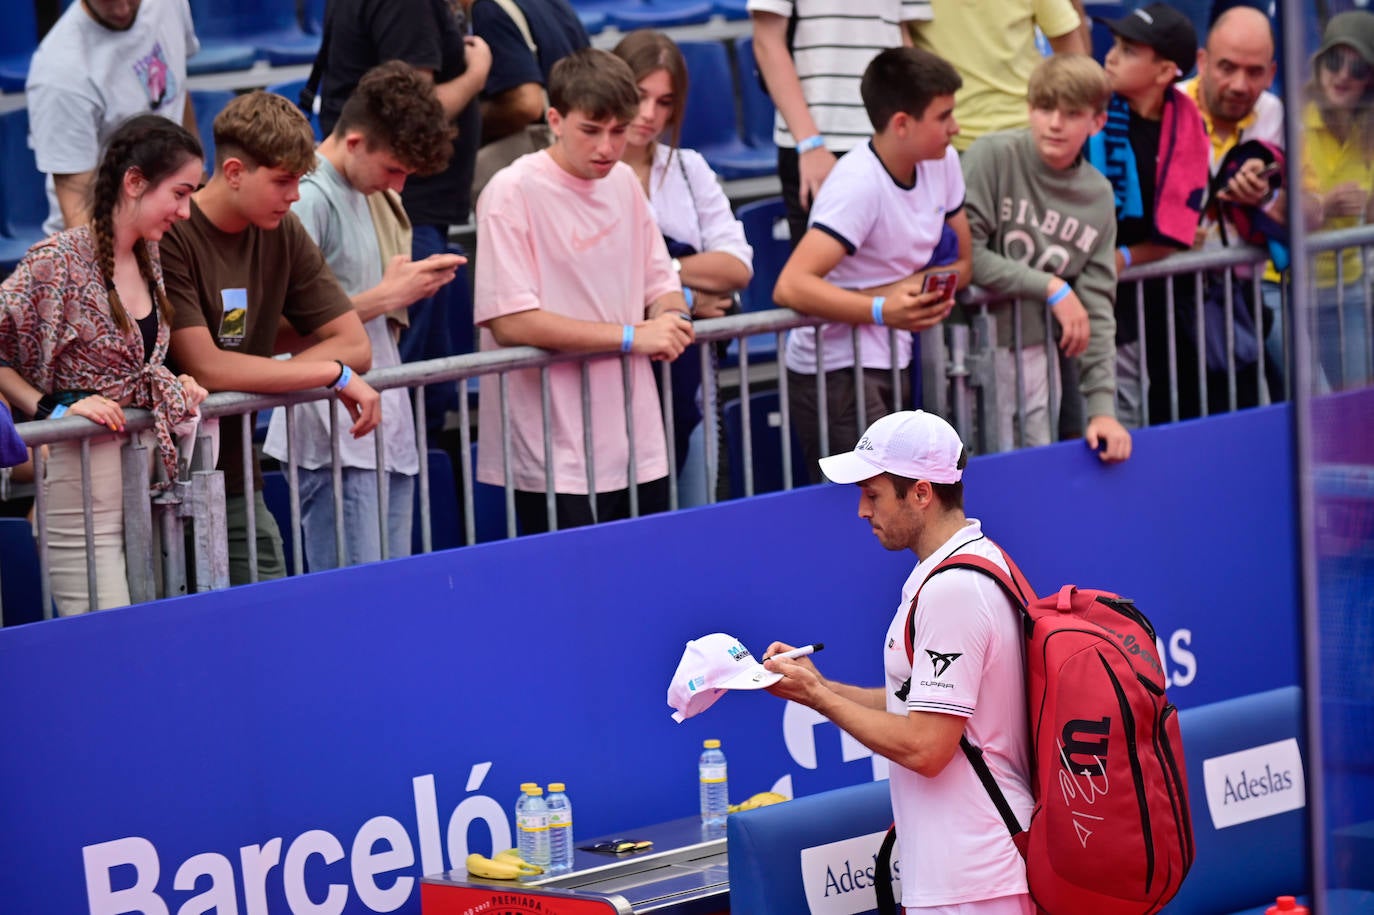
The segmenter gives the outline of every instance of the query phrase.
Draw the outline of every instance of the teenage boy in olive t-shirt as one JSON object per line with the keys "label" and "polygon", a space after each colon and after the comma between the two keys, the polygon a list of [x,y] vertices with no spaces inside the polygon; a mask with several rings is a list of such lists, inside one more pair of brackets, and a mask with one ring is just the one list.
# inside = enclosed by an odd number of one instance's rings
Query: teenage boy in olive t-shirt
{"label": "teenage boy in olive t-shirt", "polygon": [[[355,422],[350,431],[356,437],[373,430],[380,420],[380,396],[359,376],[371,366],[371,347],[363,325],[314,244],[289,208],[298,195],[298,181],[315,163],[313,130],[296,106],[283,97],[259,91],[236,97],[214,120],[216,159],[213,178],[193,196],[190,219],[175,224],[161,242],[160,251],[167,292],[175,311],[169,352],[180,370],[194,374],[208,390],[274,393],[333,387]],[[285,570],[280,533],[263,500],[260,475],[253,469],[257,570],[248,565],[241,426],[237,419],[223,424],[219,466],[225,471],[231,584],[284,576]],[[282,317],[304,340],[292,360],[273,360]]]}

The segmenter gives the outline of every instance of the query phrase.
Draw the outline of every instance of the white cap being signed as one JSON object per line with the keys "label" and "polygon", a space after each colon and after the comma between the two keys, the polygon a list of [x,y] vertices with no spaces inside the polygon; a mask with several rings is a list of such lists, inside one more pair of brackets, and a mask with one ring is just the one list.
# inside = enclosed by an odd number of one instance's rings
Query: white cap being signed
{"label": "white cap being signed", "polygon": [[688,642],[667,692],[668,704],[676,710],[672,716],[678,723],[707,709],[730,689],[763,689],[781,680],[783,674],[767,671],[736,638],[723,633],[713,633]]}

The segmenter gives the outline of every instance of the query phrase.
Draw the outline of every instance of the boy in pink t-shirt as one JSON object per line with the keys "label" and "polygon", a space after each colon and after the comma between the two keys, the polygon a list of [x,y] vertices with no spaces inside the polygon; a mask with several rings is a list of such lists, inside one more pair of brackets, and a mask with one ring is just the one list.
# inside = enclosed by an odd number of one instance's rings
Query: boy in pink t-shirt
{"label": "boy in pink t-shirt", "polygon": [[[548,368],[553,467],[546,467],[539,369],[508,373],[509,479],[502,458],[501,402],[498,376],[484,376],[480,392],[478,480],[514,488],[517,517],[524,534],[549,530],[545,496],[552,479],[557,528],[628,517],[631,460],[641,515],[668,508],[667,462],[664,430],[651,361],[676,359],[694,338],[689,310],[652,212],[631,168],[620,163],[628,125],[638,109],[638,89],[628,65],[608,52],[585,48],[560,61],[550,74],[548,122],[556,140],[549,149],[522,157],[496,175],[479,198],[475,309],[482,350],[525,345],[566,352],[628,354],[628,359],[608,358],[590,361],[590,417],[583,417],[580,363],[559,363]],[[586,454],[584,422],[590,422],[591,455]],[[630,398],[627,406],[622,362],[629,373]]]}

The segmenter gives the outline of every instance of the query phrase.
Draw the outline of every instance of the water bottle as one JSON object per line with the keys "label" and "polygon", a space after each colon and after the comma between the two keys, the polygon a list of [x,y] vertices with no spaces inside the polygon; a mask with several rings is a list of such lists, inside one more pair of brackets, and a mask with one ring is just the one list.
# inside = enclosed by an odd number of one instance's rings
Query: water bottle
{"label": "water bottle", "polygon": [[554,782],[549,784],[549,793],[547,798],[549,847],[550,864],[548,870],[552,873],[563,873],[571,870],[573,865],[573,849],[572,808],[563,783]]}
{"label": "water bottle", "polygon": [[726,758],[720,748],[720,741],[716,739],[708,739],[703,742],[704,749],[700,757],[699,766],[701,816],[703,826],[714,827],[724,827],[728,810],[728,791]]}
{"label": "water bottle", "polygon": [[525,786],[523,800],[517,806],[517,819],[518,847],[521,858],[530,863],[545,867],[549,865],[549,843],[547,816],[547,808],[542,789],[535,784]]}

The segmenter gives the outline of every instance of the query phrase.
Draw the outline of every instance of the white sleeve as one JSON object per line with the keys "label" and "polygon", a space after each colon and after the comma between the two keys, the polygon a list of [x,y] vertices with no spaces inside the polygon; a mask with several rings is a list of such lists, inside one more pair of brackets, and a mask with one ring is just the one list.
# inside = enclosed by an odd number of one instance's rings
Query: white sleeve
{"label": "white sleeve", "polygon": [[874,225],[880,208],[873,201],[874,190],[881,191],[869,178],[869,173],[857,156],[872,155],[863,147],[857,147],[842,157],[820,188],[809,215],[808,225],[819,228],[839,241],[851,255],[864,244]]}
{"label": "white sleeve", "polygon": [[753,272],[752,249],[745,237],[743,226],[735,217],[729,202],[714,173],[705,159],[693,150],[680,149],[678,153],[687,172],[701,234],[700,250],[721,252],[734,256]]}
{"label": "white sleeve", "polygon": [[195,32],[192,14],[187,0],[173,0],[177,5],[179,14],[183,23],[186,48],[186,55],[188,59],[196,54],[200,49],[200,43]]}
{"label": "white sleeve", "polygon": [[984,663],[993,633],[986,591],[980,586],[987,577],[976,571],[951,568],[926,581],[922,588],[914,621],[913,660],[910,689],[907,699],[908,709],[969,717],[976,709]]}
{"label": "white sleeve", "polygon": [[85,78],[77,75],[68,86],[59,86],[45,78],[36,80],[31,75],[27,95],[30,140],[38,170],[47,174],[77,174],[94,170],[99,163],[100,149],[99,134],[102,106],[94,95],[86,91]]}

